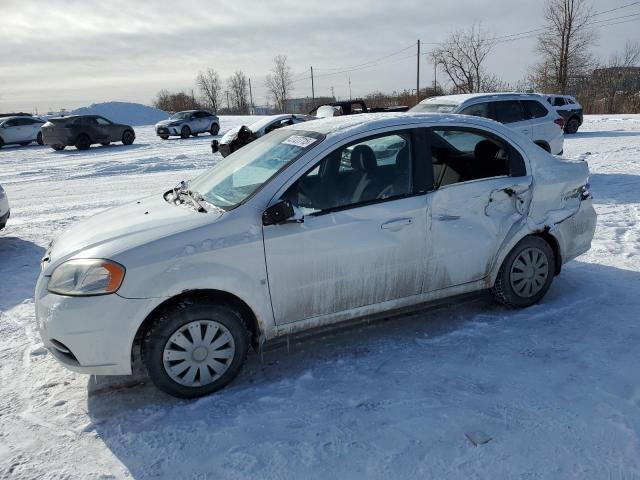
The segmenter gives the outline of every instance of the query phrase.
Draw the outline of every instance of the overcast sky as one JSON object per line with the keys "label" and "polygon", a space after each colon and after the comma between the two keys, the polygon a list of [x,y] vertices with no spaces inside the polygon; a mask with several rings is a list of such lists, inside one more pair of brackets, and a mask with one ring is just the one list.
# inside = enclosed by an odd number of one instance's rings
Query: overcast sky
{"label": "overcast sky", "polygon": [[[194,88],[194,79],[199,70],[212,66],[225,78],[240,69],[251,77],[256,105],[266,103],[264,79],[276,54],[286,54],[294,73],[301,77],[312,64],[316,74],[316,95],[328,95],[333,85],[337,97],[349,98],[348,75],[354,97],[375,90],[390,91],[416,87],[415,47],[372,66],[346,74],[326,75],[341,69],[372,61],[415,43],[418,38],[425,42],[439,42],[453,29],[481,21],[483,27],[497,36],[532,30],[542,25],[542,0],[458,0],[443,2],[420,0],[352,0],[346,1],[262,0],[209,1],[57,0],[0,0],[0,110],[45,111],[113,100],[131,101],[149,104],[159,89],[177,90]],[[496,45],[487,66],[505,80],[515,83],[535,60],[535,39],[531,38]],[[637,39],[640,21],[598,28],[599,36],[594,52],[597,56],[607,56],[622,48],[627,40]],[[594,0],[594,10],[601,11],[632,3],[628,0]],[[310,80],[295,82],[294,97],[311,95]],[[425,57],[421,70],[422,84],[433,81],[433,68]],[[640,12],[640,4],[599,17],[605,18]]]}

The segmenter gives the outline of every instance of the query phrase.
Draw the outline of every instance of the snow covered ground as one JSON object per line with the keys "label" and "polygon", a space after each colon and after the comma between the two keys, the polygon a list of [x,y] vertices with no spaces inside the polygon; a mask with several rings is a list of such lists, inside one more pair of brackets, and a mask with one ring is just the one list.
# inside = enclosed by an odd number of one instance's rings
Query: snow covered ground
{"label": "snow covered ground", "polygon": [[[253,479],[395,478],[640,479],[640,116],[588,117],[580,133],[566,139],[566,156],[588,160],[592,173],[591,183],[599,218],[593,250],[565,267],[541,305],[517,312],[494,305],[485,294],[408,316],[347,330],[268,351],[262,360],[253,354],[236,382],[217,394],[195,401],[179,401],[158,392],[141,377],[91,378],[66,371],[41,348],[34,326],[33,290],[43,249],[51,237],[79,220],[104,209],[167,188],[213,164],[219,159],[210,154],[208,134],[194,139],[160,141],[149,127],[138,127],[136,144],[54,152],[46,147],[8,147],[0,150],[0,182],[8,192],[13,215],[0,237],[0,478],[212,478]],[[476,446],[464,435],[475,432],[489,436],[490,442]],[[243,120],[222,117],[222,133]]]}

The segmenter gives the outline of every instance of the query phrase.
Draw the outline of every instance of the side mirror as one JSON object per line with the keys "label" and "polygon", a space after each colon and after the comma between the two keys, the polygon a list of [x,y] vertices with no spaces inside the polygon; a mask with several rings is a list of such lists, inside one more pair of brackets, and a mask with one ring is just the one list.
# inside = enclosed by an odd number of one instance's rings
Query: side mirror
{"label": "side mirror", "polygon": [[217,140],[212,140],[211,145],[212,154],[213,153],[215,153],[219,151],[219,141]]}
{"label": "side mirror", "polygon": [[263,212],[262,219],[263,225],[266,226],[285,223],[288,220],[294,218],[295,214],[294,208],[289,200],[281,200],[269,207]]}

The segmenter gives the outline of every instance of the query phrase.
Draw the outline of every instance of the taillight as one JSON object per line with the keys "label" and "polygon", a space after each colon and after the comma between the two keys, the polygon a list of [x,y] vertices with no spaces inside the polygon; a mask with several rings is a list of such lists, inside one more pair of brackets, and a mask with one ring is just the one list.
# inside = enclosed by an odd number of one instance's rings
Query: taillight
{"label": "taillight", "polygon": [[561,129],[565,129],[564,128],[565,123],[564,118],[560,117],[554,120],[554,123],[558,125]]}

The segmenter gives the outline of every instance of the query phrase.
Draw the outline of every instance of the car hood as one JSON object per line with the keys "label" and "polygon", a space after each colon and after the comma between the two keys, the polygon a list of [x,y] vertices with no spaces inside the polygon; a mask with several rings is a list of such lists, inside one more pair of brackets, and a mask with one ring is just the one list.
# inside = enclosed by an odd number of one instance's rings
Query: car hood
{"label": "car hood", "polygon": [[165,126],[167,126],[173,123],[181,123],[185,121],[185,120],[177,120],[165,119],[167,120],[163,120],[155,124],[156,127]]}
{"label": "car hood", "polygon": [[75,256],[87,258],[108,258],[120,252],[181,232],[215,222],[224,214],[220,211],[211,211],[207,213],[197,212],[188,206],[178,206],[168,203],[161,193],[147,198],[110,209],[78,223],[55,239],[47,255],[52,265]]}
{"label": "car hood", "polygon": [[234,127],[229,130],[224,134],[220,140],[221,145],[222,144],[228,144],[237,138],[239,132],[243,125],[239,125],[241,126]]}

